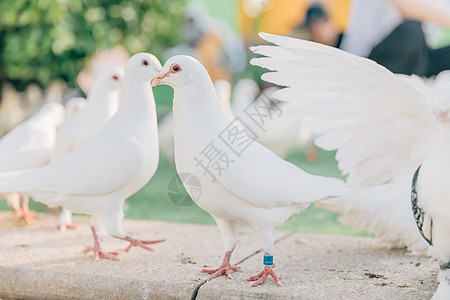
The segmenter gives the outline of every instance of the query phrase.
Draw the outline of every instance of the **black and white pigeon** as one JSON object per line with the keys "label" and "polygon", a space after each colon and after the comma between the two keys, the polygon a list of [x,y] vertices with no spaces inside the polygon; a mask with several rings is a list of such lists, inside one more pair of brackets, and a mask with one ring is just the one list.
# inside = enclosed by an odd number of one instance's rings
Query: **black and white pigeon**
{"label": "black and white pigeon", "polygon": [[[286,87],[273,94],[275,98],[288,102],[298,115],[304,117],[308,127],[319,137],[315,142],[318,146],[330,151],[337,150],[336,158],[343,174],[347,175],[347,185],[358,190],[353,196],[343,199],[322,202],[323,207],[343,213],[345,223],[372,231],[379,238],[393,246],[406,247],[415,252],[427,252],[428,245],[422,237],[421,232],[433,247],[442,269],[440,276],[441,283],[436,294],[437,299],[449,299],[450,295],[450,187],[448,183],[450,170],[450,122],[449,118],[450,104],[450,81],[441,80],[431,87],[416,77],[398,76],[374,62],[328,46],[297,39],[262,33],[260,37],[278,46],[268,45],[252,47],[253,52],[266,56],[254,59],[252,63],[272,71],[261,76],[264,80]],[[414,173],[422,165],[414,178],[412,198],[414,215],[411,211],[411,183]]]}
{"label": "black and white pigeon", "polygon": [[428,157],[416,171],[412,179],[411,199],[412,207],[417,226],[420,232],[429,245],[433,247],[435,256],[438,260],[441,271],[439,277],[440,284],[433,298],[434,299],[450,299],[450,187],[449,183],[450,175],[450,153],[449,149],[450,143],[450,81],[443,84],[439,85],[433,89],[433,100],[435,107],[434,111],[439,123],[438,136],[431,153]]}

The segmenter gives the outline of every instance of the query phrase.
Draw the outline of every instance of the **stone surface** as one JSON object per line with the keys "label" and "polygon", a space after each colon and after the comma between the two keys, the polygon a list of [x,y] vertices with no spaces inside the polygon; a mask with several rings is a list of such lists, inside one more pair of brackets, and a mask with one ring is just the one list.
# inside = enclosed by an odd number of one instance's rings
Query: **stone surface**
{"label": "stone surface", "polygon": [[[436,261],[428,258],[409,255],[403,251],[379,249],[372,238],[298,234],[275,232],[274,260],[277,264],[275,270],[284,286],[278,287],[271,278],[262,286],[250,288],[244,278],[254,275],[262,270],[261,242],[258,234],[250,230],[240,234],[239,243],[232,257],[232,263],[239,263],[243,270],[233,273],[233,280],[222,277],[206,282],[207,275],[198,272],[202,267],[215,268],[222,262],[223,250],[220,236],[217,227],[149,221],[124,220],[124,231],[140,239],[155,239],[168,238],[165,243],[153,245],[154,253],[137,248],[131,249],[129,253],[122,253],[120,261],[101,260],[95,263],[91,254],[83,254],[82,249],[92,244],[88,218],[80,217],[75,218],[80,228],[61,233],[52,228],[56,221],[52,215],[38,214],[38,220],[31,226],[14,227],[11,212],[0,212],[0,298],[41,299],[349,299],[429,299],[437,287],[436,278],[439,269]],[[107,237],[102,243],[104,250],[113,251],[124,249],[128,243]]]}

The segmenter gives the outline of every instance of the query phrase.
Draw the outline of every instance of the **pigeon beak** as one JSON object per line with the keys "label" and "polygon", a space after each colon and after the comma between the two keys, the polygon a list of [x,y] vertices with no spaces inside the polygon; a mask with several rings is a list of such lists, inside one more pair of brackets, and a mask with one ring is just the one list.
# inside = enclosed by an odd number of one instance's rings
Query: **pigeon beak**
{"label": "pigeon beak", "polygon": [[169,73],[164,73],[160,75],[153,79],[152,83],[152,87],[153,87],[157,86],[161,84],[163,79],[169,75]]}

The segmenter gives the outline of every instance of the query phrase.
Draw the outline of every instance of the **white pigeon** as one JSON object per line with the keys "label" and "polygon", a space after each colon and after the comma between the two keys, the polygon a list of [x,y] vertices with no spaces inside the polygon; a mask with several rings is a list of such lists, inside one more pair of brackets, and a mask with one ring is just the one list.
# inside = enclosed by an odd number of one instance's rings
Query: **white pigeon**
{"label": "white pigeon", "polygon": [[92,229],[95,245],[84,252],[93,251],[96,261],[100,257],[118,259],[117,253],[102,251],[96,232],[103,227],[110,236],[130,242],[126,252],[134,245],[147,250],[153,250],[146,245],[164,241],[142,241],[125,234],[122,228],[123,210],[123,202],[147,183],[157,169],[159,156],[157,131],[156,108],[150,82],[150,80],[163,69],[155,56],[145,53],[137,53],[126,64],[122,85],[119,108],[117,112],[99,133],[68,154],[63,156],[42,168],[0,174],[0,192],[22,192],[52,207],[62,206],[74,212],[92,215]]}
{"label": "white pigeon", "polygon": [[[348,224],[372,231],[379,238],[395,246],[406,247],[415,252],[426,252],[428,246],[417,229],[416,223],[424,232],[431,230],[421,216],[433,222],[432,230],[434,251],[441,265],[441,289],[449,295],[450,241],[450,204],[447,200],[449,190],[447,181],[450,168],[448,154],[450,147],[447,138],[449,128],[450,86],[448,82],[428,89],[415,78],[406,79],[395,75],[383,67],[370,60],[352,55],[334,48],[301,40],[267,34],[260,34],[264,39],[279,46],[256,46],[252,50],[267,57],[254,59],[252,63],[274,71],[261,76],[264,80],[287,87],[274,94],[277,99],[290,102],[300,115],[309,118],[308,125],[312,131],[320,136],[316,141],[317,145],[327,150],[337,150],[336,158],[343,173],[348,175],[347,184],[359,190],[346,201],[327,201],[324,206],[344,213],[343,221]],[[411,182],[415,171],[422,164],[416,187],[417,198],[414,218],[411,212]]]}
{"label": "white pigeon", "polygon": [[[117,111],[119,104],[119,94],[123,72],[122,68],[110,67],[101,72],[94,82],[91,90],[87,98],[85,107],[76,114],[69,113],[69,115],[58,130],[54,149],[52,155],[52,160],[57,159],[71,152],[100,131],[105,124]],[[72,219],[71,212],[63,208],[57,226],[62,232],[68,228],[75,228]],[[80,99],[71,101],[82,101]]]}
{"label": "white pigeon", "polygon": [[433,149],[431,153],[417,170],[413,178],[411,195],[413,212],[418,227],[425,240],[433,247],[435,255],[440,265],[441,271],[439,277],[440,285],[432,299],[450,299],[450,200],[449,202],[450,188],[448,181],[450,173],[450,79],[445,82],[437,82],[435,87],[431,91],[430,95],[434,105],[433,111],[439,121],[438,136],[433,145]]}
{"label": "white pigeon", "polygon": [[[158,128],[159,132],[159,143],[161,151],[166,158],[173,164],[174,158],[174,126],[173,113],[169,112],[160,120]],[[217,80],[213,83],[220,102],[224,110],[229,118],[233,120],[233,114],[231,109],[230,102],[231,86],[229,82],[225,80]]]}
{"label": "white pigeon", "polygon": [[[65,105],[66,111],[66,119],[69,118],[81,110],[86,106],[86,99],[82,97],[72,97],[67,101]],[[72,214],[69,210],[62,208],[59,214],[59,219],[57,227],[62,231],[65,231],[68,227],[73,229],[77,227],[73,222],[72,218]]]}
{"label": "white pigeon", "polygon": [[105,70],[96,78],[91,91],[88,96],[86,106],[78,113],[65,120],[58,130],[55,147],[53,153],[52,158],[57,159],[75,149],[90,138],[98,133],[109,119],[116,113],[119,105],[119,95],[123,71],[122,69],[114,67]]}
{"label": "white pigeon", "polygon": [[[56,133],[56,128],[61,124],[64,119],[64,109],[61,104],[51,103],[44,106],[32,117],[18,125],[2,138],[0,140],[0,173],[41,167],[47,165],[50,161],[51,152],[54,145]],[[28,199],[16,193],[12,193],[4,195],[10,206],[15,212],[17,221],[23,218],[25,222],[29,224],[33,218],[28,208]]]}
{"label": "white pigeon", "polygon": [[231,279],[230,271],[239,269],[230,264],[230,257],[236,245],[238,231],[243,227],[250,225],[259,231],[263,236],[266,264],[264,270],[259,274],[247,279],[254,281],[253,286],[263,283],[270,274],[279,285],[280,283],[273,270],[272,257],[273,243],[272,232],[274,228],[284,223],[288,217],[301,211],[312,202],[335,196],[341,196],[349,191],[341,180],[310,175],[292,164],[281,159],[265,147],[248,137],[245,130],[240,130],[239,125],[229,119],[221,106],[208,73],[201,63],[189,56],[174,56],[165,63],[162,73],[153,80],[153,85],[166,84],[172,86],[174,90],[173,110],[175,131],[175,161],[178,174],[187,173],[198,178],[201,184],[201,196],[186,186],[187,191],[200,207],[212,215],[221,232],[226,252],[222,265],[216,270],[201,270],[212,274],[209,279],[225,274]]}

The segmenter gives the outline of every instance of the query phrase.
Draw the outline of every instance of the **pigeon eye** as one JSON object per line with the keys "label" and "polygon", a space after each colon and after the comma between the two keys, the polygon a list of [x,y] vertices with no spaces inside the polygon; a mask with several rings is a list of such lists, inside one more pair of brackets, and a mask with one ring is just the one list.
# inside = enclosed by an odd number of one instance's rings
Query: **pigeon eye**
{"label": "pigeon eye", "polygon": [[112,78],[112,79],[117,81],[118,79],[119,81],[119,77],[117,75],[113,75]]}
{"label": "pigeon eye", "polygon": [[143,60],[142,63],[144,66],[148,66],[149,64],[148,60]]}
{"label": "pigeon eye", "polygon": [[181,67],[178,65],[173,65],[172,68],[173,73],[176,73],[181,71]]}

